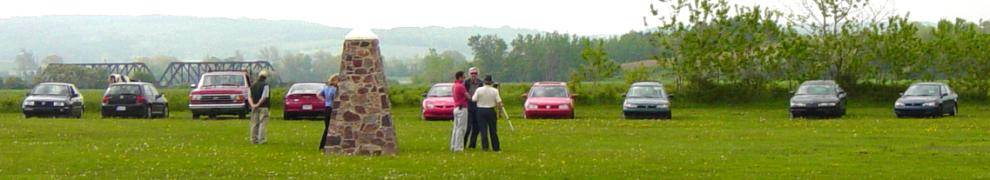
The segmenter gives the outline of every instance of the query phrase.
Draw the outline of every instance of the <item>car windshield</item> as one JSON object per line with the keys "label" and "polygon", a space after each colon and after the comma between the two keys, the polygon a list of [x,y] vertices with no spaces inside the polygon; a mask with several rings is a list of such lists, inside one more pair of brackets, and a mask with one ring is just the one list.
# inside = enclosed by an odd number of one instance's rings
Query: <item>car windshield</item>
{"label": "car windshield", "polygon": [[69,92],[69,87],[64,85],[46,84],[41,84],[34,88],[31,92],[31,94],[38,95],[67,95]]}
{"label": "car windshield", "polygon": [[664,92],[660,86],[634,86],[629,89],[629,91],[626,96],[630,98],[659,98],[663,97]]}
{"label": "car windshield", "polygon": [[568,97],[567,91],[565,87],[563,86],[534,86],[531,91],[530,95],[528,96],[533,97]]}
{"label": "car windshield", "polygon": [[452,97],[452,87],[450,86],[435,86],[431,88],[428,93],[428,97]]}
{"label": "car windshield", "polygon": [[289,91],[289,94],[315,94],[320,92],[325,86],[326,85],[318,84],[298,84],[292,86]]}
{"label": "car windshield", "polygon": [[903,94],[906,96],[938,96],[940,87],[937,85],[915,85],[908,88],[908,90]]}
{"label": "car windshield", "polygon": [[219,86],[246,86],[244,77],[241,75],[208,75],[208,76],[203,77],[201,87]]}
{"label": "car windshield", "polygon": [[107,94],[110,95],[128,94],[135,95],[140,94],[141,90],[139,86],[137,85],[113,85],[108,89]]}
{"label": "car windshield", "polygon": [[800,87],[799,88],[796,94],[801,95],[830,95],[835,93],[836,92],[833,85],[804,85]]}

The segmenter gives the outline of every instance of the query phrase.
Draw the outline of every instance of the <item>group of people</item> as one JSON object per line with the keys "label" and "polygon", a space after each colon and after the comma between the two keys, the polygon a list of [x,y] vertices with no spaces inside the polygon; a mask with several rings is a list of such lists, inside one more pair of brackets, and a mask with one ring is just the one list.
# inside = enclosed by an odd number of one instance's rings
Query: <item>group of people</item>
{"label": "group of people", "polygon": [[[476,148],[478,139],[480,135],[482,150],[501,151],[497,130],[497,122],[498,116],[496,108],[503,108],[502,100],[491,76],[487,76],[482,80],[478,78],[479,73],[477,68],[473,67],[468,70],[470,78],[466,78],[463,71],[456,72],[454,76],[455,81],[452,90],[452,94],[456,107],[454,111],[454,123],[450,145],[451,150],[457,152],[463,151],[465,147],[470,148]],[[266,140],[265,128],[269,117],[269,110],[270,104],[269,100],[270,88],[266,81],[268,75],[267,71],[262,71],[255,82],[251,86],[248,101],[251,108],[250,122],[251,142],[255,144],[263,144]],[[326,144],[326,136],[328,132],[334,105],[333,99],[337,94],[339,80],[336,74],[328,79],[324,88],[320,92],[317,97],[324,102],[326,108],[324,122],[324,131],[320,134],[321,138],[318,149],[323,150]]]}
{"label": "group of people", "polygon": [[469,148],[476,148],[478,136],[481,135],[481,142],[482,150],[488,151],[490,146],[492,151],[501,151],[497,130],[497,118],[496,108],[501,108],[503,104],[498,89],[495,88],[491,75],[486,76],[483,82],[478,77],[479,73],[477,68],[472,67],[468,70],[470,78],[465,79],[464,71],[459,71],[454,74],[455,81],[452,90],[452,95],[455,103],[454,116],[454,123],[450,145],[451,150],[455,152],[459,152],[464,150],[465,146]]}

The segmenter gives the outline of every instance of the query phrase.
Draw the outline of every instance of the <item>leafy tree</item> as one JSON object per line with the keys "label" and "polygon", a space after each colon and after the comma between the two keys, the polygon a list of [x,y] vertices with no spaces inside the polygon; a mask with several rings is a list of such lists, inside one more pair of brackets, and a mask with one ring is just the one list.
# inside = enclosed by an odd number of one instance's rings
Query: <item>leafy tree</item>
{"label": "leafy tree", "polygon": [[581,56],[584,62],[579,68],[572,72],[578,74],[578,76],[583,76],[592,81],[594,89],[598,87],[598,82],[603,79],[611,77],[618,71],[619,67],[615,62],[608,57],[608,53],[606,53],[603,46],[604,42],[602,41],[597,41],[597,45],[592,45],[589,40],[584,40],[584,48],[581,53]]}
{"label": "leafy tree", "polygon": [[53,55],[55,54],[47,56],[42,60],[42,67],[49,65],[47,64],[59,63],[63,63],[63,58],[57,55]]}
{"label": "leafy tree", "polygon": [[19,76],[31,78],[38,69],[37,61],[36,63],[33,52],[25,50],[26,49],[21,49],[20,53],[15,57],[16,70],[17,70]]}
{"label": "leafy tree", "polygon": [[484,70],[493,75],[495,79],[504,80],[510,79],[510,76],[514,76],[514,69],[505,68],[511,66],[506,63],[507,45],[504,40],[495,35],[487,35],[483,36],[479,35],[475,35],[468,39],[468,45],[474,53],[474,57],[473,64],[480,69]]}

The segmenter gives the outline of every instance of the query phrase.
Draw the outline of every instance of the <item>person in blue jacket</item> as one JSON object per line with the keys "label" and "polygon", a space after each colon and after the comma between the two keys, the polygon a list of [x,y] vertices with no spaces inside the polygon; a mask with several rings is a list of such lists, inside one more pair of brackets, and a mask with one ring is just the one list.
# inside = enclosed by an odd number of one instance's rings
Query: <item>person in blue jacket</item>
{"label": "person in blue jacket", "polygon": [[328,134],[330,122],[333,112],[333,105],[334,98],[337,93],[338,82],[339,82],[337,74],[333,74],[327,81],[327,84],[321,91],[317,97],[321,100],[325,102],[325,107],[324,130],[321,135],[321,139],[319,147],[320,150],[323,150],[326,145],[326,139]]}

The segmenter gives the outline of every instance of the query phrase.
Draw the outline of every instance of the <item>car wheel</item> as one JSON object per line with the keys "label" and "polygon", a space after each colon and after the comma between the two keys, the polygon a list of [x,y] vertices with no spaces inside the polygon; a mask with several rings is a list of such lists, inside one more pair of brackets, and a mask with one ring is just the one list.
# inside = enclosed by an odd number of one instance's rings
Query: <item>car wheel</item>
{"label": "car wheel", "polygon": [[294,120],[298,118],[294,115],[290,113],[285,113],[284,115],[284,119],[289,120]]}
{"label": "car wheel", "polygon": [[169,109],[167,103],[163,108],[162,114],[161,117],[162,118],[166,119],[169,118]]}
{"label": "car wheel", "polygon": [[22,114],[25,116],[22,116],[26,119],[28,119],[32,117],[33,116],[26,114]]}
{"label": "car wheel", "polygon": [[200,119],[200,115],[198,114],[194,114],[196,113],[192,114],[192,118],[195,119]]}
{"label": "car wheel", "polygon": [[152,112],[152,107],[153,106],[150,105],[146,106],[145,113],[141,118],[149,118],[149,119],[154,117],[152,113],[153,111]]}
{"label": "car wheel", "polygon": [[789,118],[793,120],[796,120],[801,117],[801,115],[791,112],[793,113],[789,113]]}
{"label": "car wheel", "polygon": [[80,119],[83,117],[84,113],[84,108],[83,110],[79,110],[81,111],[75,115],[75,118]]}
{"label": "car wheel", "polygon": [[[247,114],[246,113],[242,113],[238,115],[239,119],[245,119],[247,118]],[[214,119],[217,117],[214,115],[209,117],[212,119]]]}
{"label": "car wheel", "polygon": [[952,116],[956,116],[958,112],[958,106],[957,104],[953,104],[952,110],[950,111],[949,115]]}

